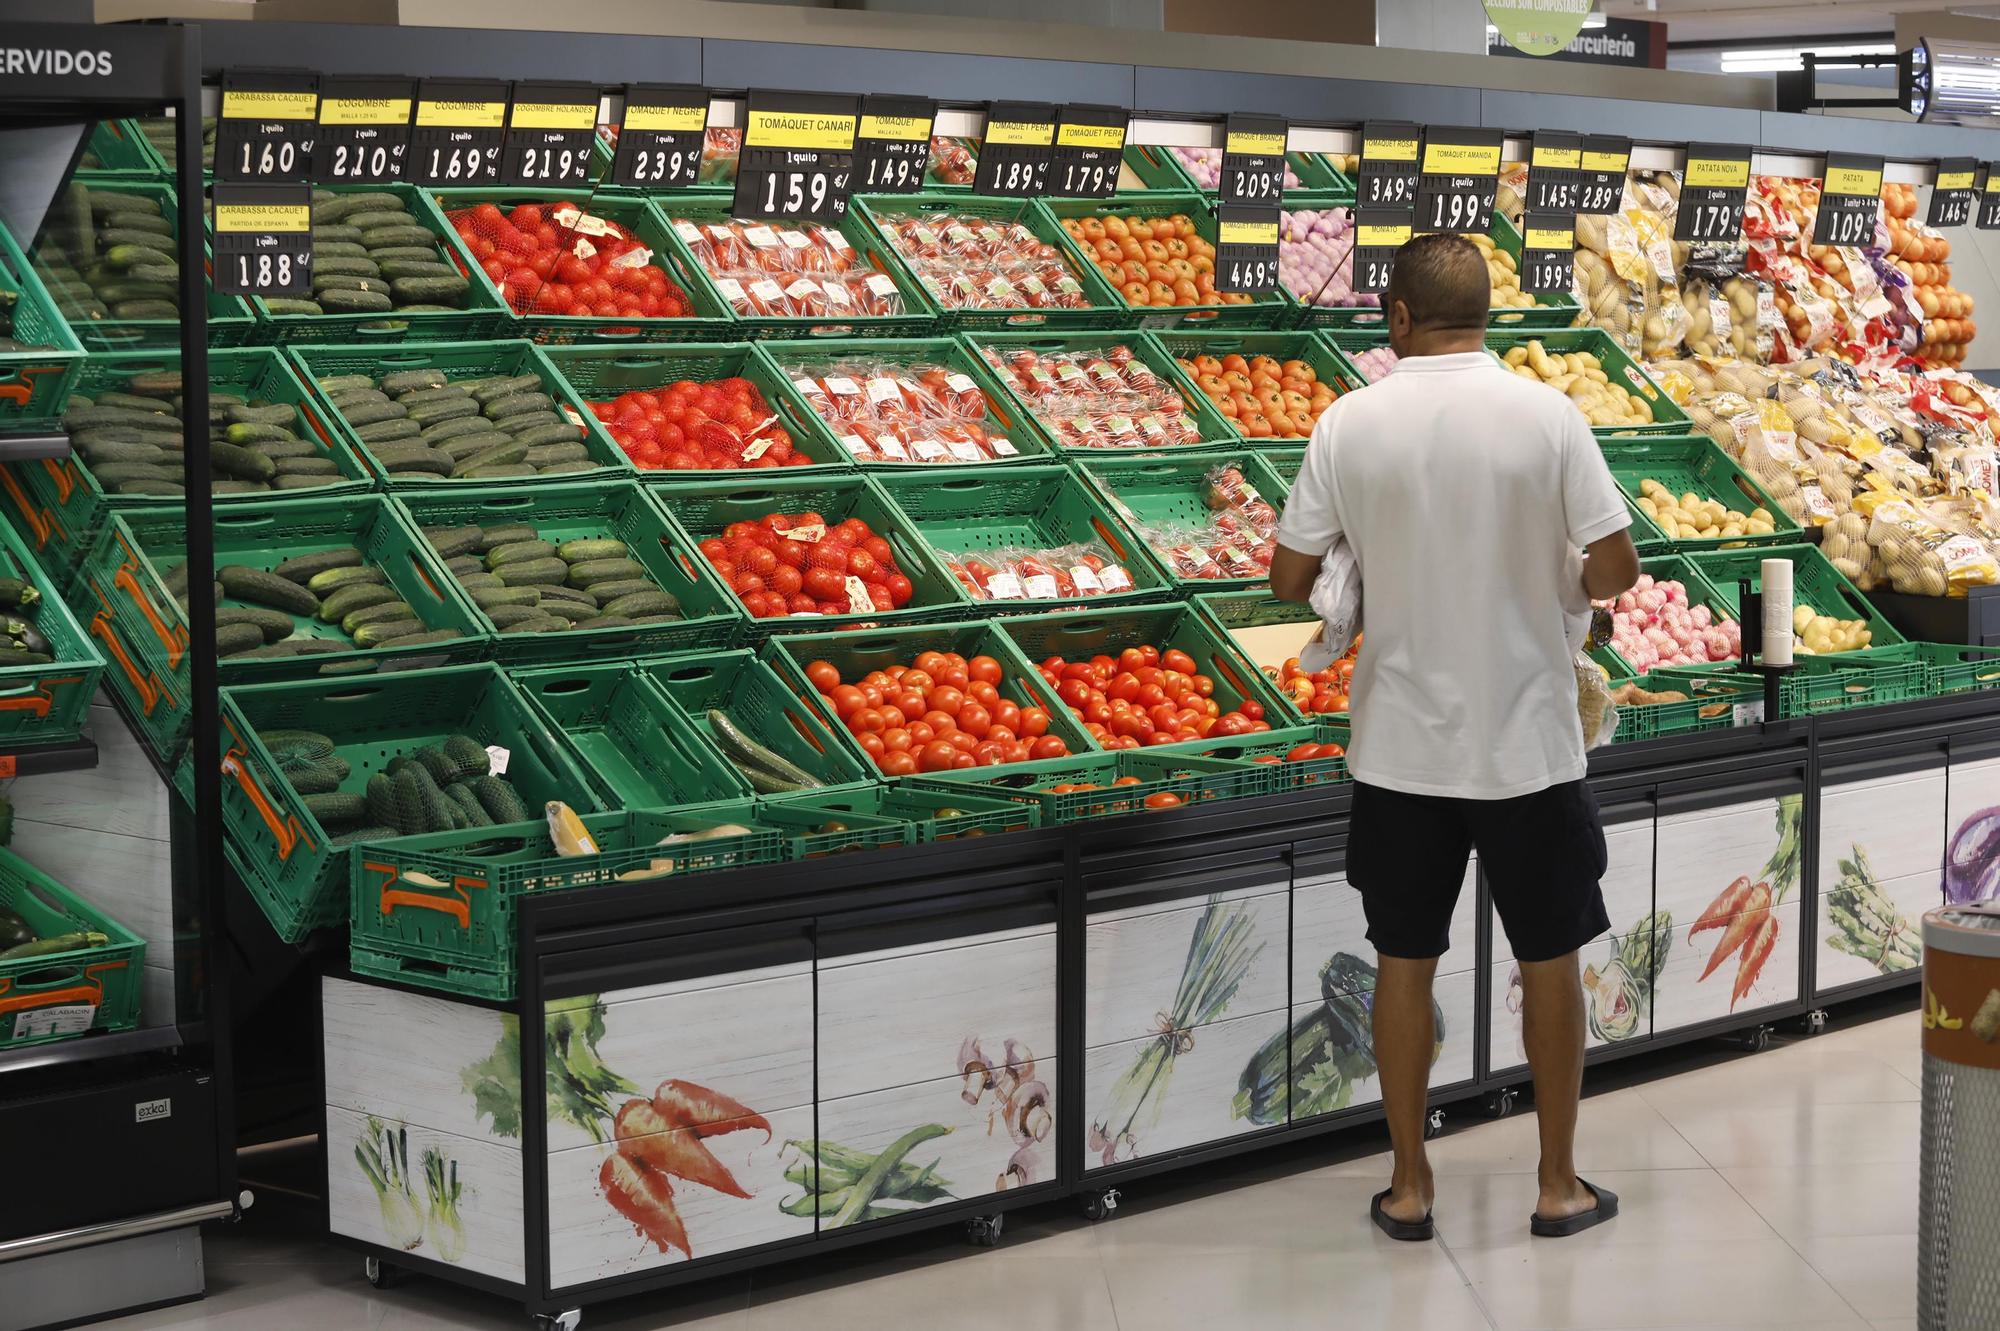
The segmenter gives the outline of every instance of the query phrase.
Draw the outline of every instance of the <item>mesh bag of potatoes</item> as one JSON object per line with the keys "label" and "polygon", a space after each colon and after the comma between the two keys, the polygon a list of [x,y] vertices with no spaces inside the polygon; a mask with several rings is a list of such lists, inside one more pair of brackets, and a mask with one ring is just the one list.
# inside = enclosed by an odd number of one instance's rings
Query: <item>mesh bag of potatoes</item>
{"label": "mesh bag of potatoes", "polygon": [[1823,552],[1845,573],[1842,559],[1854,563],[1853,531],[1858,522],[1863,527],[1865,544],[1880,556],[1889,587],[1897,592],[1925,596],[1964,596],[1969,587],[2000,583],[2000,566],[1988,541],[1942,526],[1920,501],[1874,490],[1859,498],[1855,510],[1823,535]]}
{"label": "mesh bag of potatoes", "polygon": [[1752,507],[1748,513],[1728,507],[1720,501],[1687,492],[1677,495],[1657,479],[1641,480],[1636,506],[1672,540],[1723,539],[1772,535],[1775,530],[1773,515],[1761,506]]}
{"label": "mesh bag of potatoes", "polygon": [[1651,424],[1654,416],[1648,402],[1612,381],[1596,355],[1586,352],[1550,352],[1539,338],[1511,347],[1501,358],[1515,373],[1562,390],[1593,427],[1633,427]]}
{"label": "mesh bag of potatoes", "polygon": [[1602,328],[1628,351],[1646,359],[1675,354],[1683,344],[1691,321],[1679,289],[1679,273],[1689,256],[1689,246],[1671,239],[1679,184],[1670,173],[1629,173],[1617,213],[1577,215],[1573,289],[1584,311],[1578,322]]}

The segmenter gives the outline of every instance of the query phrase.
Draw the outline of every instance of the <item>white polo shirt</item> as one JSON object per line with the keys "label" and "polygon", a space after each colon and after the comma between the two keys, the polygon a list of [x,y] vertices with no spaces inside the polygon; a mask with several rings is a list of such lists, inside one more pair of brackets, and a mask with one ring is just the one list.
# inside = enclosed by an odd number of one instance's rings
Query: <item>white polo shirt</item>
{"label": "white polo shirt", "polygon": [[1357,556],[1362,586],[1364,639],[1353,681],[1350,768],[1361,782],[1411,794],[1491,800],[1515,797],[1583,777],[1586,761],[1564,615],[1585,605],[1572,552],[1628,526],[1629,512],[1584,418],[1561,392],[1511,373],[1484,351],[1402,359],[1382,381],[1339,398],[1319,419],[1281,519],[1280,544],[1318,559],[1344,533]]}

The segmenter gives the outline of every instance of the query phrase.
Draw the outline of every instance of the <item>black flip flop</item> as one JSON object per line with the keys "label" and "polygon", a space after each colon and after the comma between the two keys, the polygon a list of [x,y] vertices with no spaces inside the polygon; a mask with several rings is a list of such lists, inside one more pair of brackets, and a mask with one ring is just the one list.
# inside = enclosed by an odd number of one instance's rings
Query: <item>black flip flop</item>
{"label": "black flip flop", "polygon": [[1618,1214],[1618,1199],[1615,1193],[1579,1178],[1579,1182],[1593,1193],[1598,1201],[1595,1207],[1561,1219],[1547,1219],[1537,1214],[1531,1214],[1530,1234],[1540,1237],[1566,1237],[1585,1231],[1613,1218]]}
{"label": "black flip flop", "polygon": [[1432,1217],[1429,1213],[1419,1222],[1401,1221],[1385,1213],[1383,1203],[1392,1193],[1386,1189],[1374,1196],[1371,1202],[1370,1214],[1374,1224],[1392,1239],[1411,1242],[1431,1240],[1434,1236],[1434,1225]]}

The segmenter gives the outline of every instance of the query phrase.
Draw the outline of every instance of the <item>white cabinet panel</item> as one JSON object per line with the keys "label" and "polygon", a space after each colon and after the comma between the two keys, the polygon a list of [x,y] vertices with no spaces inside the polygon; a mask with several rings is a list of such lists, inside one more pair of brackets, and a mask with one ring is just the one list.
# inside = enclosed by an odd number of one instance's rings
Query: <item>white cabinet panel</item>
{"label": "white cabinet panel", "polygon": [[[1628,933],[1653,910],[1655,829],[1651,818],[1635,821],[1622,821],[1605,828],[1607,867],[1600,883],[1613,933]],[[1516,954],[1496,914],[1493,922],[1492,961],[1510,963]]]}
{"label": "white cabinet panel", "polygon": [[[1349,884],[1344,874],[1335,873],[1300,882],[1293,894],[1292,1002],[1299,1003],[1323,992],[1319,972],[1337,952],[1359,958],[1373,967],[1378,959],[1366,936],[1366,922],[1360,892]],[[1455,905],[1450,926],[1450,948],[1438,966],[1441,974],[1473,968],[1477,910],[1477,856],[1470,862]]]}
{"label": "white cabinet panel", "polygon": [[1266,1041],[1285,1032],[1287,1013],[1282,1009],[1202,1026],[1177,1043],[1159,1035],[1086,1051],[1085,1084],[1088,1130],[1085,1163],[1091,1169],[1157,1153],[1235,1136],[1259,1129],[1237,1097],[1243,1076]]}
{"label": "white cabinet panel", "polygon": [[[2000,807],[2000,757],[1968,762],[1953,762],[1949,769],[1946,826],[1946,853],[1950,854],[1958,833],[1984,810]],[[1980,854],[1981,841],[1970,837],[1961,853],[1974,858],[1972,864],[1961,867],[1975,877],[1997,857],[1992,854]],[[2000,839],[1992,843],[2000,847]]]}
{"label": "white cabinet panel", "polygon": [[[517,1145],[463,1137],[378,1115],[379,1136],[366,1113],[331,1104],[326,1107],[329,1223],[332,1232],[517,1283],[524,1279],[524,1211],[520,1152]],[[386,1195],[377,1191],[356,1155],[357,1144],[376,1141],[378,1154],[386,1154],[393,1139],[398,1169],[406,1157],[409,1171],[407,1191],[393,1179]],[[434,1153],[446,1190],[456,1181],[456,1201],[435,1206],[426,1181],[426,1157]]]}
{"label": "white cabinet panel", "polygon": [[[1942,904],[1942,887],[1935,871],[1878,882],[1879,898],[1867,908],[1868,918],[1859,936],[1851,933],[1854,903],[1839,881],[1837,866],[1835,878],[1822,878],[1817,907],[1815,992],[1823,993],[1842,986],[1893,974],[1911,975],[1921,964],[1922,948],[1921,921],[1923,913]],[[1889,919],[1878,918],[1885,901]],[[1847,908],[1835,919],[1836,903]],[[1884,946],[1893,931],[1894,946]]]}
{"label": "white cabinet panel", "polygon": [[1828,786],[1822,789],[1819,825],[1819,882],[1826,885],[1838,878],[1837,860],[1852,858],[1855,847],[1862,849],[1877,881],[1927,874],[1935,879],[1942,863],[1945,840],[1946,778],[1942,767],[1933,770]]}
{"label": "white cabinet panel", "polygon": [[796,1179],[813,1179],[813,1106],[809,1104],[764,1115],[770,1131],[748,1120],[712,1124],[699,1135],[686,1128],[604,1145],[582,1145],[547,1156],[551,1283],[560,1288],[810,1234],[816,1226],[812,1216],[786,1213],[808,1192]]}
{"label": "white cabinet panel", "polygon": [[820,1097],[834,1099],[958,1074],[960,1051],[968,1040],[979,1040],[991,1063],[1011,1039],[1036,1055],[1054,1057],[1056,937],[1053,923],[1043,926],[823,960],[818,977],[818,1060]]}
{"label": "white cabinet panel", "polygon": [[1197,1013],[1189,1024],[1283,1008],[1286,1004],[1286,941],[1288,934],[1288,894],[1282,890],[1238,891],[1094,915],[1086,926],[1085,993],[1085,1047],[1111,1044],[1158,1031],[1163,1017],[1173,1016],[1186,971],[1200,964],[1192,949],[1205,917],[1212,930],[1241,929],[1236,955],[1244,959],[1234,991],[1217,1011],[1205,1017]]}
{"label": "white cabinet panel", "polygon": [[1654,1032],[1665,1032],[1797,999],[1801,916],[1797,899],[1771,909],[1778,931],[1761,963],[1753,966],[1751,981],[1738,998],[1731,993],[1741,983],[1745,952],[1752,938],[1721,961],[1705,979],[1700,977],[1715,952],[1729,940],[1730,921],[1689,938],[1693,920],[1676,923],[1654,992]]}
{"label": "white cabinet panel", "polygon": [[1476,969],[1439,976],[1433,985],[1433,1000],[1441,1020],[1438,1052],[1432,1066],[1429,1086],[1437,1088],[1468,1081],[1473,1077],[1477,1033],[1475,1023],[1476,992],[1480,976]]}
{"label": "white cabinet panel", "polygon": [[[1627,984],[1624,957],[1644,955],[1632,947],[1630,936],[1613,936],[1590,943],[1578,953],[1578,966],[1585,983],[1586,1045],[1590,1048],[1649,1035],[1652,1029],[1652,986],[1648,974],[1633,975]],[[1518,962],[1497,960],[1489,969],[1489,1064],[1495,1074],[1525,1068],[1526,1056],[1523,1036],[1522,999]]]}
{"label": "white cabinet panel", "polygon": [[[491,1117],[480,1114],[473,1088],[498,1069],[490,1060],[515,1022],[497,1011],[436,997],[329,977],[321,981],[326,1100],[330,1104],[469,1138],[497,1137]],[[518,1061],[504,1087],[519,1102]]]}
{"label": "white cabinet panel", "polygon": [[[1778,798],[1770,797],[1688,813],[1666,815],[1658,819],[1655,910],[1669,912],[1676,926],[1689,924],[1739,876],[1747,876],[1753,883],[1762,880],[1764,868],[1778,847]],[[1613,929],[1625,928],[1629,922],[1613,918]]]}

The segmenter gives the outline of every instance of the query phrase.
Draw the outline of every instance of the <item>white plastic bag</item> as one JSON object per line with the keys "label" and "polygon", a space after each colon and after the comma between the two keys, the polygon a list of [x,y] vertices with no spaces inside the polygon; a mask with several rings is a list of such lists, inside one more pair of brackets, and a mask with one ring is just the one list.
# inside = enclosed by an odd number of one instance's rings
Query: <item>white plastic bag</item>
{"label": "white plastic bag", "polygon": [[1321,619],[1320,632],[1300,651],[1299,668],[1308,674],[1331,668],[1349,649],[1362,631],[1362,594],[1358,564],[1346,537],[1338,537],[1325,557],[1309,596],[1309,603]]}

